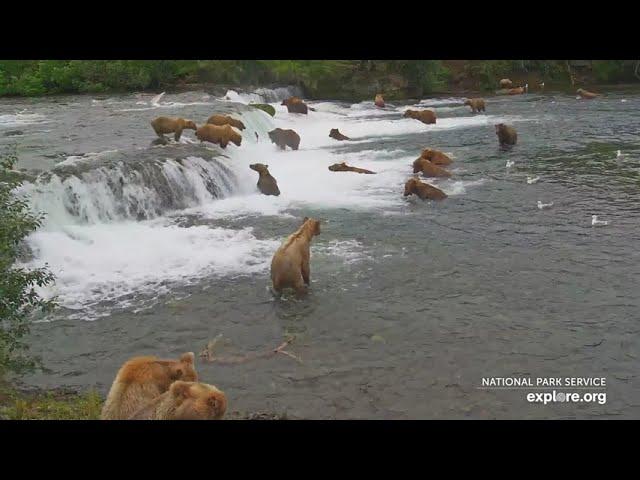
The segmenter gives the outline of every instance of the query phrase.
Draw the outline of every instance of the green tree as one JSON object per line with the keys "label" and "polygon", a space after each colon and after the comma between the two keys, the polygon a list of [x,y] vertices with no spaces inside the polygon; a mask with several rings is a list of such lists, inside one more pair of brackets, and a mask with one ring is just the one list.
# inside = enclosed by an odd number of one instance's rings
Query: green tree
{"label": "green tree", "polygon": [[41,287],[51,284],[54,280],[54,275],[47,268],[29,269],[16,266],[16,262],[24,251],[24,239],[41,225],[43,215],[36,215],[31,212],[26,200],[15,195],[13,190],[23,182],[13,169],[17,159],[15,154],[5,154],[0,157],[0,374],[9,373],[23,373],[39,366],[40,361],[27,355],[28,346],[23,339],[29,333],[30,323],[35,313],[50,311],[55,305],[54,300],[43,300],[36,291],[36,287]]}

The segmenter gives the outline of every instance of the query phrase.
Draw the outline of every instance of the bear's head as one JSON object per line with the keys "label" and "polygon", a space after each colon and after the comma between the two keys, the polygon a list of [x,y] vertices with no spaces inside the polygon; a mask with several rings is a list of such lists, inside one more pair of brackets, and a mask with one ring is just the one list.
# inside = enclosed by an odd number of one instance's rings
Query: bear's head
{"label": "bear's head", "polygon": [[243,122],[239,120],[235,119],[231,117],[227,117],[230,125],[231,125],[236,128],[237,128],[242,131],[243,130],[246,128]]}
{"label": "bear's head", "polygon": [[413,172],[414,174],[418,173],[423,170],[423,163],[428,160],[423,157],[420,157],[414,161],[413,166]]}
{"label": "bear's head", "polygon": [[197,131],[197,128],[196,123],[190,120],[185,120],[184,123],[184,129],[191,129]]}
{"label": "bear's head", "polygon": [[466,99],[468,100],[465,100],[464,104],[465,106],[469,106],[472,105],[472,100],[470,99]]}
{"label": "bear's head", "polygon": [[344,162],[340,163],[337,163],[330,166],[327,168],[331,171],[341,171],[345,169],[346,167],[346,163]]}
{"label": "bear's head", "polygon": [[412,117],[414,115],[414,111],[412,110],[408,110],[404,113],[403,117]]}
{"label": "bear's head", "polygon": [[420,182],[416,177],[412,177],[406,182],[405,187],[404,196],[408,196],[415,193],[418,186]]}
{"label": "bear's head", "polygon": [[198,381],[198,376],[194,366],[195,355],[192,351],[182,354],[179,360],[171,365],[171,377],[173,380],[192,381]]}
{"label": "bear's head", "polygon": [[268,131],[269,138],[275,143],[281,133],[279,132],[283,131],[279,128],[277,128],[273,130],[269,132]]}
{"label": "bear's head", "polygon": [[310,230],[313,236],[319,235],[321,233],[320,226],[320,221],[312,218],[306,217],[305,217],[302,225],[306,225],[309,230]]}
{"label": "bear's head", "polygon": [[262,175],[264,174],[268,174],[268,165],[260,164],[261,163],[257,163],[255,164],[250,164],[249,166],[252,170],[256,171]]}
{"label": "bear's head", "polygon": [[334,128],[330,130],[330,132],[329,136],[331,137],[335,137],[340,135],[340,133],[338,129],[336,128]]}
{"label": "bear's head", "polygon": [[495,127],[496,135],[500,135],[506,128],[506,125],[501,123],[502,124],[496,124]]}
{"label": "bear's head", "polygon": [[202,383],[182,381],[177,381],[172,383],[170,389],[170,393],[176,406],[172,418],[176,420],[217,420],[223,417],[227,408],[227,400],[225,394],[213,385]]}

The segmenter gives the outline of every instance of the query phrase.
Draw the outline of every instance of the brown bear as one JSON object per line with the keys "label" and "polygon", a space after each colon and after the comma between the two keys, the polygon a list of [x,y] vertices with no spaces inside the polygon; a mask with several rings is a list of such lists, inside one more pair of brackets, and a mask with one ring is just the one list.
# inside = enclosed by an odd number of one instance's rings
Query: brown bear
{"label": "brown bear", "polygon": [[208,119],[206,123],[220,126],[228,124],[242,131],[246,128],[244,124],[239,120],[235,119],[230,116],[226,116],[218,114],[214,114]]}
{"label": "brown bear", "polygon": [[446,178],[451,177],[451,173],[444,169],[434,164],[425,158],[420,157],[413,162],[413,173],[417,173],[422,172],[423,175],[427,177],[444,177]]}
{"label": "brown bear", "polygon": [[369,170],[356,167],[349,166],[344,162],[340,163],[337,163],[330,166],[327,168],[331,171],[338,172],[353,172],[365,174],[374,174],[377,173]]}
{"label": "brown bear", "polygon": [[134,420],[217,420],[223,417],[227,408],[227,400],[225,394],[213,385],[203,383],[182,381],[176,381],[171,384],[168,391],[160,395],[135,412],[129,419]]}
{"label": "brown bear", "polygon": [[500,87],[504,89],[509,89],[512,87],[513,83],[510,79],[506,79],[506,78],[500,80]]}
{"label": "brown bear", "polygon": [[172,360],[162,360],[152,356],[142,357],[135,357],[125,362],[118,372],[110,390],[102,410],[101,419],[106,420],[127,419],[136,411],[158,396],[166,392],[175,380],[198,381],[198,376],[194,367],[194,355],[192,351],[182,355],[178,361]]}
{"label": "brown bear", "polygon": [[298,97],[293,96],[286,99],[282,101],[281,105],[286,105],[289,113],[295,113],[308,114],[308,106]]}
{"label": "brown bear", "polygon": [[449,165],[454,161],[448,156],[441,151],[430,149],[424,149],[421,154],[421,158],[427,159],[432,163],[439,166],[445,165]]}
{"label": "brown bear", "polygon": [[581,88],[577,90],[577,93],[581,98],[586,99],[591,99],[596,98],[601,95],[591,92],[587,91]]}
{"label": "brown bear", "polygon": [[508,126],[504,124],[496,124],[495,127],[496,135],[498,136],[499,144],[502,145],[512,145],[516,144],[517,140],[517,134],[516,130],[512,127]]}
{"label": "brown bear", "polygon": [[165,140],[164,134],[175,133],[174,138],[176,142],[180,139],[183,130],[188,129],[197,130],[197,126],[193,121],[180,118],[158,117],[151,122],[153,129],[160,139]]}
{"label": "brown bear", "polygon": [[472,107],[471,108],[472,113],[480,112],[484,112],[485,110],[485,100],[481,98],[474,98],[472,99],[467,99],[464,103],[464,105]]}
{"label": "brown bear", "polygon": [[374,102],[376,107],[383,108],[385,107],[385,102],[383,97],[382,94],[376,94]]}
{"label": "brown bear", "polygon": [[404,197],[409,196],[413,194],[417,195],[420,199],[443,200],[448,196],[441,190],[429,184],[421,182],[417,177],[413,177],[406,182],[405,186]]}
{"label": "brown bear", "polygon": [[513,88],[508,90],[508,95],[513,95],[524,94],[525,92],[525,88],[523,87],[516,87],[518,88]]}
{"label": "brown bear", "polygon": [[231,140],[235,145],[240,146],[242,141],[242,136],[237,132],[228,124],[221,126],[210,124],[206,124],[196,130],[196,136],[201,142],[205,141],[218,144],[224,149]]}
{"label": "brown bear", "polygon": [[292,150],[298,150],[300,142],[300,136],[293,130],[289,129],[285,130],[280,128],[277,128],[267,133],[273,144],[274,143],[284,151],[288,145]]}
{"label": "brown bear", "polygon": [[424,110],[420,111],[414,110],[406,110],[403,116],[419,120],[426,124],[436,124],[436,114],[431,110]]}
{"label": "brown bear", "polygon": [[310,244],[313,237],[320,234],[320,221],[305,216],[302,226],[294,233],[287,238],[273,256],[271,266],[271,277],[273,288],[276,292],[281,293],[284,288],[293,288],[298,295],[305,293],[310,282]]}
{"label": "brown bear", "polygon": [[338,131],[340,130],[335,128],[330,130],[329,138],[330,137],[340,141],[349,140],[351,139]]}
{"label": "brown bear", "polygon": [[280,194],[276,179],[269,173],[268,169],[268,165],[258,163],[249,165],[251,169],[259,173],[259,179],[257,183],[258,189],[265,195],[270,195],[279,196]]}

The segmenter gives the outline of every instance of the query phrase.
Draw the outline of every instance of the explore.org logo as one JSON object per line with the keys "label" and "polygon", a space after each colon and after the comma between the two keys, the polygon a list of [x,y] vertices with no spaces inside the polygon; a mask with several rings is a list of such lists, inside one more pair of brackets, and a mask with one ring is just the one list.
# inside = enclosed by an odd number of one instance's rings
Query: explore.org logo
{"label": "explore.org logo", "polygon": [[[605,404],[607,400],[606,387],[606,378],[600,377],[540,377],[536,378],[528,377],[483,377],[481,385],[477,389],[494,390],[527,390],[525,397],[529,403],[540,403],[546,405],[550,403],[597,403],[601,405]],[[556,388],[566,390],[559,392]]]}

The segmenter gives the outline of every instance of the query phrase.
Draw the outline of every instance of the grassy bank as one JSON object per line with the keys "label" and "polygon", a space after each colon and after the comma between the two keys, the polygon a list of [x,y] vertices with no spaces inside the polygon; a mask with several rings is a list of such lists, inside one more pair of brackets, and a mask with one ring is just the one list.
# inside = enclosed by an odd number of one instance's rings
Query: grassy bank
{"label": "grassy bank", "polygon": [[[464,89],[481,91],[495,90],[499,78],[509,77],[516,82],[532,83],[541,81],[571,85],[570,69],[565,60],[344,60],[148,60],[93,61],[77,60],[0,61],[0,96],[34,96],[64,93],[94,93],[107,92],[154,91],[191,84],[264,85],[273,84],[290,84],[300,86],[308,98],[331,98],[357,101],[370,98],[381,91],[390,100],[414,97],[430,93]],[[575,67],[572,72],[575,82],[593,84],[605,84],[640,81],[637,60],[594,60],[589,63],[588,68]]]}

